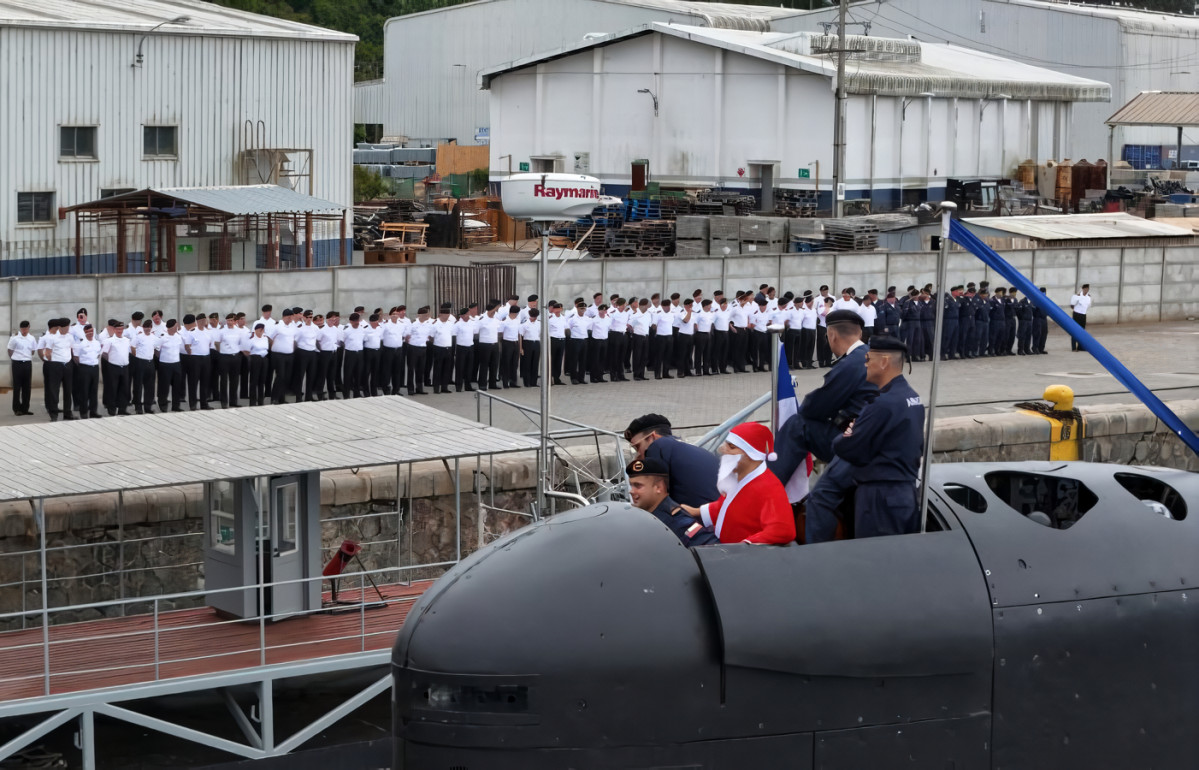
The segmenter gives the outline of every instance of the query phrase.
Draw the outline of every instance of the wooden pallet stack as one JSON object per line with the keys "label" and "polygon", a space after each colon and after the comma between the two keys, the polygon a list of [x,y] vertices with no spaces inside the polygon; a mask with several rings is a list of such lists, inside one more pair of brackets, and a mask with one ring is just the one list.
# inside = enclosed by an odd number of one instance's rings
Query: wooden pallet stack
{"label": "wooden pallet stack", "polygon": [[735,216],[722,216],[709,216],[710,223],[709,232],[709,254],[719,255],[740,254],[740,218]]}
{"label": "wooden pallet stack", "polygon": [[817,192],[812,190],[775,189],[774,196],[776,205],[775,212],[776,216],[794,218],[810,218],[816,216],[818,203]]}
{"label": "wooden pallet stack", "polygon": [[657,258],[670,255],[674,251],[675,231],[675,223],[668,220],[643,220],[638,222],[629,222],[619,229],[611,232],[607,241],[604,256],[611,257],[639,258],[644,257]]}
{"label": "wooden pallet stack", "polygon": [[729,191],[715,190],[706,190],[699,194],[699,199],[710,204],[717,204],[721,205],[721,211],[715,213],[722,213],[728,216],[747,216],[758,207],[757,199],[753,196]]}
{"label": "wooden pallet stack", "polygon": [[692,214],[693,200],[691,197],[684,195],[669,195],[663,194],[659,199],[661,218],[676,220],[680,217]]}
{"label": "wooden pallet stack", "polygon": [[825,239],[825,245],[827,249],[838,251],[869,251],[877,248],[879,228],[877,224],[871,223],[857,217],[830,219],[824,221]]}
{"label": "wooden pallet stack", "polygon": [[709,253],[710,221],[709,217],[689,215],[691,216],[679,216],[676,222],[676,231],[675,252],[677,256],[684,257],[702,256]]}

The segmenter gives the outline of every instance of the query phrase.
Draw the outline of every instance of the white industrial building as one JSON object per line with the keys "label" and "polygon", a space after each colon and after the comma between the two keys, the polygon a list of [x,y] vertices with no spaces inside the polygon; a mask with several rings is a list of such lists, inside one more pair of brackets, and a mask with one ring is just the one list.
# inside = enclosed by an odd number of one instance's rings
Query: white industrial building
{"label": "white industrial building", "polygon": [[[120,4],[75,0],[0,0],[0,143],[0,276],[74,273],[75,224],[72,216],[59,217],[60,210],[114,194],[145,189],[275,183],[346,207],[352,204],[352,125],[345,117],[351,109],[355,36],[288,21],[238,11],[196,0],[139,0]],[[112,233],[84,232],[83,245],[90,271],[110,271],[113,261],[94,258],[115,252]],[[322,222],[315,246],[319,263],[338,251],[339,223]]]}
{"label": "white industrial building", "polygon": [[[836,36],[705,28],[656,23],[484,71],[481,84],[491,92],[491,179],[502,182],[509,155],[515,168],[588,173],[604,181],[608,193],[621,195],[633,181],[633,162],[648,161],[649,179],[669,186],[746,188],[814,188],[818,174],[827,205],[831,191]],[[1075,127],[1074,104],[1110,100],[1107,83],[1062,74],[956,46],[874,37],[848,36],[846,43],[852,50],[847,67],[846,198],[871,198],[879,209],[906,202],[943,196],[947,180],[1010,176],[1021,161],[1069,156]]]}
{"label": "white industrial building", "polygon": [[415,142],[455,138],[460,144],[487,143],[489,118],[487,95],[477,89],[479,73],[496,65],[580,42],[588,33],[609,34],[656,21],[691,25],[766,30],[771,23],[797,13],[790,9],[681,0],[482,0],[393,18],[385,24],[383,79],[355,83],[355,123],[382,125],[385,137],[407,137]]}
{"label": "white industrial building", "polygon": [[[1172,128],[1118,127],[1112,136],[1104,122],[1118,108],[1143,91],[1194,91],[1199,79],[1199,17],[1131,9],[1038,0],[888,0],[851,6],[849,33],[861,33],[868,23],[870,36],[908,38],[954,44],[1065,73],[1106,82],[1112,86],[1111,104],[1081,103],[1074,109],[1072,159],[1121,159],[1124,145],[1165,145],[1163,159],[1168,161],[1177,137]],[[776,30],[823,31],[823,25],[837,20],[835,9],[792,15],[773,24]],[[1199,135],[1189,135],[1187,143],[1199,143]]]}

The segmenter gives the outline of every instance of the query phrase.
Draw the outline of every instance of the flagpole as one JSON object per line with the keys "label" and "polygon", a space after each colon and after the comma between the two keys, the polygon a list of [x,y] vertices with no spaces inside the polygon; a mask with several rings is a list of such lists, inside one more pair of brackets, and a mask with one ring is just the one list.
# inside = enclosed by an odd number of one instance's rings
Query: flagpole
{"label": "flagpole", "polygon": [[921,473],[920,506],[921,531],[925,532],[927,521],[928,489],[932,456],[933,428],[944,320],[944,301],[950,228],[953,213],[957,208],[956,202],[946,201],[941,203],[942,215],[942,224],[937,266],[937,273],[934,288],[934,335],[932,355],[932,369],[930,389],[927,406],[924,439],[924,448]]}
{"label": "flagpole", "polygon": [[771,417],[771,433],[777,439],[779,424],[779,370],[780,360],[781,334],[784,327],[771,325],[767,329],[768,336],[772,343],[772,366],[771,371],[772,377],[771,402],[772,406]]}

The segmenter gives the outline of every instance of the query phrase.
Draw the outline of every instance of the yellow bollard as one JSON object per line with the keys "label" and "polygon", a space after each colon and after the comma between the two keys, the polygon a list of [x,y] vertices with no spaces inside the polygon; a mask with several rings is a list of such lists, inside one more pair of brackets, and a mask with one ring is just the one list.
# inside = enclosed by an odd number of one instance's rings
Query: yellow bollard
{"label": "yellow bollard", "polygon": [[1026,403],[1018,404],[1024,413],[1037,416],[1049,421],[1051,425],[1051,439],[1049,461],[1075,461],[1080,459],[1079,439],[1083,437],[1084,427],[1079,411],[1074,406],[1074,393],[1070,387],[1061,384],[1048,386],[1042,396],[1048,403]]}

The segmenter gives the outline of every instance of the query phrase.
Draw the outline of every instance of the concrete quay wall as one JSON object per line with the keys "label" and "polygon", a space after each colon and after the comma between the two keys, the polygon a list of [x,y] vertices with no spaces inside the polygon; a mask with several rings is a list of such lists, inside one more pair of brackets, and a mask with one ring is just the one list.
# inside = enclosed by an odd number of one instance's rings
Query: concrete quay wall
{"label": "concrete quay wall", "polygon": [[[256,311],[265,303],[280,308],[297,305],[323,312],[333,307],[346,313],[356,305],[389,307],[401,303],[412,309],[440,301],[432,265],[379,265],[282,272],[209,272],[178,274],[64,276],[0,280],[0,334],[6,341],[22,320],[29,320],[39,335],[50,317],[74,318],[77,308],[86,307],[94,324],[112,317],[127,321],[133,311],[162,309],[168,318],[198,312]],[[718,256],[686,258],[581,260],[551,265],[549,295],[563,300],[595,293],[644,296],[654,292],[690,294],[694,289],[735,291],[768,282],[783,291],[852,286],[863,294],[868,288],[904,287],[935,281],[936,254],[881,252]],[[1064,307],[1079,283],[1090,282],[1095,300],[1088,319],[1093,323],[1158,322],[1199,316],[1199,246],[1139,248],[1017,250],[1003,255]],[[947,274],[950,285],[988,279],[996,287],[1003,282],[969,253],[952,252]],[[516,291],[522,296],[538,291],[538,263],[526,261],[516,264]],[[0,388],[11,384],[7,356],[0,356]],[[35,367],[35,384],[40,382],[40,367]]]}

